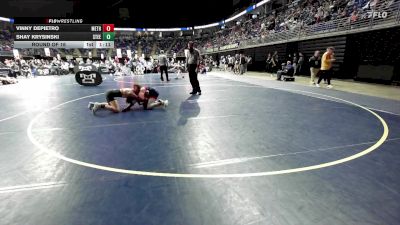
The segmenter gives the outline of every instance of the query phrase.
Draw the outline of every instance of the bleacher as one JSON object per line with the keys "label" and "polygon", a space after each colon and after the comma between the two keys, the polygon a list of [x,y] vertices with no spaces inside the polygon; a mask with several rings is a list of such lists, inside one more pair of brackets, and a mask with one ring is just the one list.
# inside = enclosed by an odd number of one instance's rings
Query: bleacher
{"label": "bleacher", "polygon": [[[399,0],[370,1],[362,0],[345,1],[341,0],[333,2],[324,0],[310,2],[303,0],[291,1],[288,5],[259,14],[256,19],[249,15],[244,15],[240,23],[233,22],[225,24],[224,30],[219,27],[206,30],[198,35],[189,37],[197,42],[197,46],[204,54],[229,53],[233,51],[243,50],[247,52],[254,52],[254,67],[262,67],[260,63],[265,60],[266,52],[278,51],[280,57],[285,58],[288,53],[299,52],[309,56],[317,49],[322,50],[329,45],[336,48],[335,52],[337,59],[335,66],[337,70],[343,70],[345,53],[348,57],[351,53],[345,51],[346,43],[344,36],[354,33],[365,32],[374,29],[380,29],[400,26]],[[183,57],[188,38],[182,37],[178,34],[166,37],[160,37],[159,33],[135,32],[116,32],[115,49],[94,50],[82,49],[52,49],[51,55],[60,54],[62,58],[68,55],[75,57],[89,57],[88,52],[92,51],[92,57],[100,57],[101,52],[107,57],[115,57],[117,48],[122,49],[123,54],[129,49],[136,55],[155,56],[163,49],[170,56],[175,53]],[[8,23],[0,22],[1,33],[0,31],[1,56],[12,57],[13,42],[11,38],[12,28]],[[20,51],[22,56],[44,56],[44,49],[24,49]],[[298,42],[296,50],[291,51],[284,43]],[[378,15],[369,18],[371,12],[375,12],[380,10],[385,12],[385,17]],[[231,43],[235,46],[227,48]],[[375,52],[380,52],[378,47]],[[257,48],[256,50],[246,50]],[[315,40],[311,42],[307,40]]]}

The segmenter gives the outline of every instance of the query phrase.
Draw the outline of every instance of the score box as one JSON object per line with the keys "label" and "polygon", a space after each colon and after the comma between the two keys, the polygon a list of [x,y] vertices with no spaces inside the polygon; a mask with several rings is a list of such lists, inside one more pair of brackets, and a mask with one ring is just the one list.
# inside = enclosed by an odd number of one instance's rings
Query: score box
{"label": "score box", "polygon": [[103,32],[114,32],[114,24],[103,24],[102,29],[103,27]]}
{"label": "score box", "polygon": [[102,40],[105,41],[114,41],[115,35],[115,33],[113,32],[103,32],[102,35]]}

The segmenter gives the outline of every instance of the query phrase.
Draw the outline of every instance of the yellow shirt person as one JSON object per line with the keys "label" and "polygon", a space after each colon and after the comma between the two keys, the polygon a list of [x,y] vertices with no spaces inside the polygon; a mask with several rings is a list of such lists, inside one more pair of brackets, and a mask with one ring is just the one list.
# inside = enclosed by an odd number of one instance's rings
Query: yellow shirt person
{"label": "yellow shirt person", "polygon": [[332,62],[336,60],[333,57],[333,49],[329,48],[328,48],[326,52],[323,55],[321,61],[321,70],[330,70],[332,66]]}
{"label": "yellow shirt person", "polygon": [[317,81],[316,87],[320,87],[319,83],[320,83],[322,79],[326,79],[328,84],[327,88],[329,88],[329,89],[333,87],[330,82],[331,78],[331,74],[332,62],[335,61],[334,54],[334,52],[333,54],[334,48],[332,47],[328,47],[326,51],[323,55],[321,61],[321,70],[320,70],[318,82]]}

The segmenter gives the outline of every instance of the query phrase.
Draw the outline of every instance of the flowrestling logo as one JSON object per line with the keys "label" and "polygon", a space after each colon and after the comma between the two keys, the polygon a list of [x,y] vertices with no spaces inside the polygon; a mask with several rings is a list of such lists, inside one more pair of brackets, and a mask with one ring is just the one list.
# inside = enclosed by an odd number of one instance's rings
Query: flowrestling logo
{"label": "flowrestling logo", "polygon": [[362,18],[364,19],[368,18],[369,19],[373,18],[374,19],[384,19],[388,17],[389,13],[385,11],[374,11],[370,10],[372,11],[368,11],[364,14]]}
{"label": "flowrestling logo", "polygon": [[83,19],[46,19],[46,23],[51,24],[81,24],[83,23]]}

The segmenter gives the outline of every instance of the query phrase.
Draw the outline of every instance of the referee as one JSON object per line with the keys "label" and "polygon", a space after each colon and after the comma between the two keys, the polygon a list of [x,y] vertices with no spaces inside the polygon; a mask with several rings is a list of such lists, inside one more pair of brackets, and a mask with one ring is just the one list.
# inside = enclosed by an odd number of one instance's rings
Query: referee
{"label": "referee", "polygon": [[164,81],[163,76],[163,72],[165,71],[166,76],[166,80],[169,81],[170,81],[168,77],[168,60],[166,54],[165,56],[163,49],[162,51],[161,49],[160,54],[158,58],[160,69],[161,77],[160,76],[161,81]]}
{"label": "referee", "polygon": [[192,90],[191,95],[195,95],[197,92],[200,96],[201,95],[201,91],[198,79],[197,77],[198,67],[200,63],[200,54],[199,50],[194,48],[194,44],[191,40],[188,44],[188,46],[189,50],[186,57],[186,63],[189,75],[191,86],[192,84]]}

